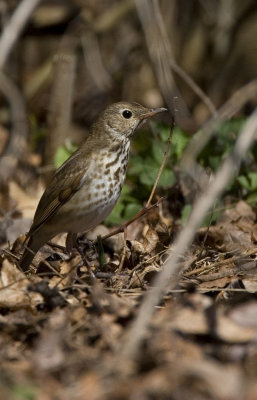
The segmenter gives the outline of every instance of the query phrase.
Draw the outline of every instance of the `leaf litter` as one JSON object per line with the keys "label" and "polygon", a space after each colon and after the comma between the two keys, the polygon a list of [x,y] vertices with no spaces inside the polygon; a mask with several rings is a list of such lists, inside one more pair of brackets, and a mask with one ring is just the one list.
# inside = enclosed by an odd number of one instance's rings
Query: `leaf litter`
{"label": "leaf litter", "polygon": [[[150,289],[153,278],[159,272],[166,257],[167,250],[173,239],[175,226],[173,217],[167,214],[168,207],[163,200],[161,208],[156,208],[128,227],[126,245],[126,255],[122,270],[118,274],[119,262],[123,245],[123,233],[111,237],[102,243],[106,262],[101,266],[95,246],[89,245],[83,234],[81,238],[87,249],[87,256],[97,279],[93,285],[79,256],[75,250],[69,255],[64,248],[65,235],[59,235],[53,244],[44,246],[34,260],[39,274],[26,276],[17,268],[16,259],[22,251],[24,238],[20,236],[18,224],[15,244],[7,245],[3,240],[0,262],[0,310],[1,342],[0,390],[4,399],[13,398],[16,390],[20,391],[19,383],[30,394],[23,398],[39,399],[183,399],[189,397],[193,399],[256,399],[257,345],[256,303],[257,283],[255,252],[257,226],[252,209],[244,201],[239,201],[233,208],[225,210],[215,225],[199,229],[195,241],[181,262],[186,268],[178,287],[167,292],[158,307],[131,372],[125,378],[118,374],[114,382],[111,377],[115,370],[113,363],[122,339],[135,315],[146,290]],[[93,241],[99,234],[103,236],[110,232],[108,228],[101,226],[87,236]],[[19,212],[19,219],[27,218],[26,212]]]}

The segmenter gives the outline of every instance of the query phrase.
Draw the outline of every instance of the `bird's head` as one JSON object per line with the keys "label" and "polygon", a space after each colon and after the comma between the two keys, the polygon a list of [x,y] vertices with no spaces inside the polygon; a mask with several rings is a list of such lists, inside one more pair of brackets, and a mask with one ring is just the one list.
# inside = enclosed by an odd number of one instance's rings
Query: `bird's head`
{"label": "bird's head", "polygon": [[96,124],[103,127],[108,132],[115,138],[125,138],[123,137],[129,138],[133,135],[134,131],[140,126],[148,119],[157,114],[167,110],[164,108],[147,108],[137,103],[122,102],[118,102],[111,105],[106,108],[100,115]]}

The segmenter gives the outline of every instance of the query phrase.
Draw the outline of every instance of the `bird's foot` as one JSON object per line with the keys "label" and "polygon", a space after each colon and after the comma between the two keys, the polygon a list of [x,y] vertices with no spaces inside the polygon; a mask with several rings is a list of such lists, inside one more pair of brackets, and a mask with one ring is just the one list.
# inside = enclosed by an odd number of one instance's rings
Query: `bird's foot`
{"label": "bird's foot", "polygon": [[80,255],[84,265],[85,265],[87,269],[89,274],[92,281],[93,282],[95,281],[96,277],[93,271],[92,271],[90,263],[86,255],[86,253],[85,248],[89,248],[92,247],[92,242],[90,241],[86,241],[85,243],[85,240],[81,241],[79,237],[78,239],[77,237],[75,246]]}

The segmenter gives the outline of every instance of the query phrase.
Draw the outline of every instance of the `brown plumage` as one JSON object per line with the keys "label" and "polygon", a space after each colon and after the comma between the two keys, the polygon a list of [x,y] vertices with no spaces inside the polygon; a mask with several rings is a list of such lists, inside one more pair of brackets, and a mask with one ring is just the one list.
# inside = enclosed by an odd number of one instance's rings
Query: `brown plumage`
{"label": "brown plumage", "polygon": [[29,249],[25,249],[20,262],[20,266],[23,271],[27,271],[37,251],[48,241],[59,233],[64,232],[74,233],[87,231],[93,228],[103,220],[111,211],[118,199],[125,178],[131,138],[136,128],[147,119],[160,112],[165,111],[165,108],[148,109],[136,103],[119,102],[109,106],[102,112],[97,120],[91,127],[89,136],[81,146],[57,171],[42,196],[36,210],[33,223],[28,234],[29,239],[27,245]]}

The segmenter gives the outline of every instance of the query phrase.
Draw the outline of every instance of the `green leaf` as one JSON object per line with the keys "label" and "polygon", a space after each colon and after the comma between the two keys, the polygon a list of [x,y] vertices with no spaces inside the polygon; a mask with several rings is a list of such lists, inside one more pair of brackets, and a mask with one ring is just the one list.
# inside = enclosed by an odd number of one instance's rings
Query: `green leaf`
{"label": "green leaf", "polygon": [[250,181],[251,190],[256,190],[257,188],[257,173],[255,172],[249,172],[248,175],[248,177]]}
{"label": "green leaf", "polygon": [[160,166],[162,162],[164,157],[164,153],[162,147],[161,149],[160,143],[158,143],[155,139],[152,143],[152,150],[153,156],[156,162],[157,162]]}
{"label": "green leaf", "polygon": [[123,185],[125,186],[123,186],[119,200],[119,201],[124,203],[127,202],[137,202],[137,199],[133,196],[131,194],[132,190],[130,186],[126,184]]}
{"label": "green leaf", "polygon": [[173,147],[173,150],[176,155],[178,159],[180,159],[183,153],[183,152],[189,141],[189,137],[188,134],[187,134],[179,128],[177,127],[176,126],[173,130],[172,136],[171,143]]}
{"label": "green leaf", "polygon": [[256,205],[257,203],[257,192],[255,192],[251,193],[250,195],[248,195],[246,200],[248,204],[252,207]]}
{"label": "green leaf", "polygon": [[218,218],[222,213],[222,208],[220,203],[218,202],[215,207],[216,208],[212,210],[207,213],[201,225],[202,227],[206,227],[210,226],[210,225],[215,223]]}
{"label": "green leaf", "polygon": [[144,160],[141,156],[132,156],[130,160],[129,167],[128,171],[130,175],[137,175],[141,172],[143,168]]}
{"label": "green leaf", "polygon": [[251,186],[246,176],[242,175],[241,175],[236,178],[236,179],[242,187],[248,190],[249,191],[251,190]]}
{"label": "green leaf", "polygon": [[122,221],[122,216],[121,216],[124,209],[124,203],[119,200],[117,204],[115,206],[111,213],[105,220],[106,223],[109,224],[120,224]]}
{"label": "green leaf", "polygon": [[160,124],[160,126],[158,123],[157,128],[158,129],[160,133],[160,137],[163,142],[167,142],[170,134],[171,128],[170,126],[164,126]]}
{"label": "green leaf", "polygon": [[209,164],[211,168],[215,171],[216,171],[221,162],[221,157],[219,156],[210,156],[209,159]]}
{"label": "green leaf", "polygon": [[151,169],[145,170],[141,173],[139,178],[141,183],[144,185],[148,186],[152,186],[154,184],[156,177],[158,173],[158,168],[154,169]]}
{"label": "green leaf", "polygon": [[68,140],[65,140],[65,144],[57,149],[54,160],[56,168],[59,168],[73,153],[77,148],[77,146],[72,143],[70,139],[66,139]]}
{"label": "green leaf", "polygon": [[217,132],[219,136],[224,138],[226,141],[231,140],[235,141],[235,134],[237,135],[242,128],[244,124],[246,119],[245,117],[240,117],[242,118],[235,118],[225,122],[221,124],[217,131]]}
{"label": "green leaf", "polygon": [[129,220],[134,217],[137,213],[143,207],[138,203],[131,203],[127,205],[126,205],[124,213],[124,218],[125,220]]}
{"label": "green leaf", "polygon": [[[139,176],[140,182],[144,185],[148,186],[152,186],[154,183],[157,177],[159,170],[159,165],[157,165],[156,161],[152,159],[148,158],[147,158],[144,164],[144,169]],[[175,182],[176,181],[175,176],[172,170],[167,168],[163,168],[161,176],[160,179],[158,183],[158,187],[171,187]]]}
{"label": "green leaf", "polygon": [[54,159],[55,167],[58,168],[69,158],[72,153],[67,150],[66,147],[62,146],[57,149]]}
{"label": "green leaf", "polygon": [[176,180],[175,175],[171,169],[164,168],[160,177],[157,187],[171,187],[175,184]]}

